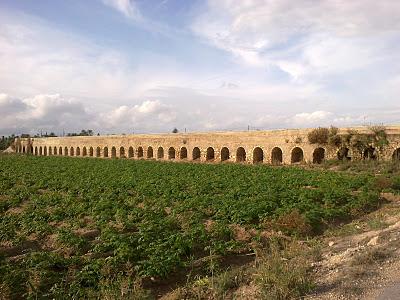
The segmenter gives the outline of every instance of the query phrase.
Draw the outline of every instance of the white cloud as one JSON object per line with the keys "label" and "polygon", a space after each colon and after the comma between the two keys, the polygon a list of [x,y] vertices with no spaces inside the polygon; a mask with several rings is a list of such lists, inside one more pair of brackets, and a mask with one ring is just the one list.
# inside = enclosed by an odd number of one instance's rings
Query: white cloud
{"label": "white cloud", "polygon": [[40,94],[30,98],[21,99],[17,98],[13,98],[5,94],[0,94],[0,127],[3,135],[11,132],[22,133],[28,133],[33,134],[39,131],[58,131],[59,134],[62,129],[73,129],[86,128],[92,125],[93,117],[82,104],[72,99],[66,99],[57,94],[53,95]]}
{"label": "white cloud", "polygon": [[204,10],[195,20],[192,25],[192,31],[213,45],[231,53],[247,65],[259,67],[277,66],[292,76],[296,80],[303,76],[324,73],[334,73],[358,69],[369,65],[373,61],[387,54],[382,51],[389,42],[392,36],[397,34],[400,29],[400,21],[397,17],[400,13],[400,1],[387,1],[383,3],[372,0],[339,1],[329,0],[316,1],[308,0],[293,1],[289,0],[274,1],[270,0],[249,0],[245,1],[223,0],[209,0]]}
{"label": "white cloud", "polygon": [[331,116],[332,114],[331,112],[323,111],[313,111],[315,112],[307,113],[299,113],[294,116],[294,120],[297,122],[301,123],[303,122],[307,123],[312,122],[324,120]]}
{"label": "white cloud", "polygon": [[136,3],[132,0],[102,0],[104,4],[109,6],[118,11],[127,17],[135,20],[139,20],[142,18],[140,12],[137,7]]}
{"label": "white cloud", "polygon": [[133,107],[121,106],[114,109],[110,113],[100,115],[100,119],[104,119],[108,128],[117,128],[121,130],[125,128],[140,128],[140,130],[148,130],[151,128],[155,128],[159,130],[165,130],[165,126],[168,125],[176,119],[176,115],[171,106],[162,103],[158,100],[147,100],[138,105],[134,105]]}

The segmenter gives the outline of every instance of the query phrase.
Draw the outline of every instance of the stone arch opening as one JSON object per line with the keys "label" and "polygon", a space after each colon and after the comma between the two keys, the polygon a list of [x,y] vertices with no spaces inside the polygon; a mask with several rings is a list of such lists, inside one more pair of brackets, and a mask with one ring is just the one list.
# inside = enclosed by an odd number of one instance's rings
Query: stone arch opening
{"label": "stone arch opening", "polygon": [[119,157],[121,158],[125,158],[125,148],[121,146],[119,150]]}
{"label": "stone arch opening", "polygon": [[221,159],[222,163],[224,161],[226,161],[230,159],[230,155],[229,150],[227,147],[223,147],[221,150],[220,155],[221,155]]}
{"label": "stone arch opening", "polygon": [[201,156],[201,152],[199,148],[197,147],[195,147],[192,152],[192,159],[195,160],[200,160]]}
{"label": "stone arch opening", "polygon": [[313,153],[313,163],[317,164],[321,164],[324,161],[325,157],[325,149],[321,147],[317,148],[316,148]]}
{"label": "stone arch opening", "polygon": [[113,146],[111,149],[111,158],[116,158],[116,147]]}
{"label": "stone arch opening", "polygon": [[246,152],[244,148],[243,147],[239,147],[236,152],[236,162],[245,162],[246,160]]}
{"label": "stone arch opening", "polygon": [[39,155],[42,156],[43,155],[43,151],[42,146],[40,146],[39,151]]}
{"label": "stone arch opening", "polygon": [[138,151],[138,155],[137,153],[138,158],[143,158],[144,154],[143,148],[141,147],[139,147],[137,151]]}
{"label": "stone arch opening", "polygon": [[62,152],[62,147],[59,147],[58,155],[59,153],[60,157],[63,153]]}
{"label": "stone arch opening", "polygon": [[175,159],[176,153],[175,149],[172,147],[170,147],[168,151],[168,159],[172,160]]}
{"label": "stone arch opening", "polygon": [[161,147],[159,147],[157,151],[157,159],[163,159],[164,157],[164,149]]}
{"label": "stone arch opening", "polygon": [[337,154],[337,158],[340,160],[351,160],[350,154],[349,150],[350,152],[349,148],[345,147],[341,147],[338,151]]}
{"label": "stone arch opening", "polygon": [[133,158],[134,156],[134,150],[132,146],[130,148],[129,146],[128,152],[128,156],[129,158]]}
{"label": "stone arch opening", "polygon": [[109,156],[108,153],[108,147],[104,147],[103,152],[103,157],[105,157],[105,158]]}
{"label": "stone arch opening", "polygon": [[46,156],[47,156],[47,148],[48,147],[44,146],[43,151],[43,155]]}
{"label": "stone arch opening", "polygon": [[49,147],[48,150],[49,156],[52,156],[52,147]]}
{"label": "stone arch opening", "polygon": [[280,147],[274,147],[271,152],[271,163],[275,165],[277,165],[282,164],[283,160],[283,153]]}
{"label": "stone arch opening", "polygon": [[87,148],[84,146],[82,149],[82,155],[83,157],[87,156]]}
{"label": "stone arch opening", "polygon": [[89,156],[92,157],[93,157],[94,153],[94,151],[93,147],[90,147],[89,150]]}
{"label": "stone arch opening", "polygon": [[64,156],[68,156],[69,155],[68,150],[68,149],[66,146],[64,149]]}
{"label": "stone arch opening", "polygon": [[398,149],[394,150],[392,157],[393,160],[400,161],[400,148],[396,148]]}
{"label": "stone arch opening", "polygon": [[366,148],[363,153],[363,159],[366,160],[376,160],[377,158],[376,153],[376,149],[374,147],[370,146]]}
{"label": "stone arch opening", "polygon": [[187,159],[188,155],[187,154],[187,149],[186,147],[182,147],[180,150],[180,158],[181,160],[186,159]]}
{"label": "stone arch opening", "polygon": [[291,162],[292,164],[296,163],[300,163],[303,162],[304,158],[304,154],[302,149],[300,147],[296,147],[292,150],[291,155]]}
{"label": "stone arch opening", "polygon": [[30,148],[30,153],[33,154],[34,154],[34,149],[32,145]]}
{"label": "stone arch opening", "polygon": [[153,150],[153,149],[150,145],[147,150],[147,159],[152,159],[154,155]]}
{"label": "stone arch opening", "polygon": [[80,156],[80,147],[77,147],[76,150],[76,156]]}
{"label": "stone arch opening", "polygon": [[22,152],[25,153],[26,153],[26,149],[24,145],[22,148]]}
{"label": "stone arch opening", "polygon": [[101,155],[101,149],[102,148],[98,147],[96,149],[96,157],[100,157]]}
{"label": "stone arch opening", "polygon": [[35,147],[35,153],[34,153],[37,157],[38,153],[38,149],[39,148]]}
{"label": "stone arch opening", "polygon": [[213,148],[212,147],[208,147],[207,149],[206,156],[206,161],[213,161],[215,158],[215,152]]}
{"label": "stone arch opening", "polygon": [[264,155],[263,151],[260,147],[256,147],[253,151],[253,164],[262,163],[264,159]]}
{"label": "stone arch opening", "polygon": [[72,147],[70,147],[70,156],[74,156],[74,148]]}
{"label": "stone arch opening", "polygon": [[55,155],[57,155],[57,148],[58,147],[54,146],[53,153]]}

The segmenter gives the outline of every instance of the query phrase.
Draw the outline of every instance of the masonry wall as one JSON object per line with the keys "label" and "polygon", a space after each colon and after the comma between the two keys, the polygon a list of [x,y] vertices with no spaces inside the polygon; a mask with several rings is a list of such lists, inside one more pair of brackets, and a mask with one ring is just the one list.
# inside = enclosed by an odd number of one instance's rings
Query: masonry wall
{"label": "masonry wall", "polygon": [[[218,161],[252,163],[279,163],[288,164],[302,162],[310,163],[315,162],[315,152],[323,153],[323,159],[336,159],[338,149],[321,145],[309,144],[307,134],[313,129],[294,129],[292,130],[256,131],[242,132],[222,132],[171,134],[93,136],[89,137],[58,137],[17,139],[16,144],[16,152],[37,155],[51,155],[120,158],[168,160],[185,161],[199,160],[203,162],[208,161]],[[385,160],[392,159],[394,152],[400,148],[400,126],[386,127],[389,144],[378,158]],[[360,133],[370,133],[367,128],[354,128]],[[353,159],[361,159],[360,153],[350,153]],[[281,161],[277,160],[278,154],[273,157],[272,153],[283,152]],[[338,132],[343,134],[347,132],[348,128],[343,128]],[[197,147],[200,151],[200,157],[197,159]]]}

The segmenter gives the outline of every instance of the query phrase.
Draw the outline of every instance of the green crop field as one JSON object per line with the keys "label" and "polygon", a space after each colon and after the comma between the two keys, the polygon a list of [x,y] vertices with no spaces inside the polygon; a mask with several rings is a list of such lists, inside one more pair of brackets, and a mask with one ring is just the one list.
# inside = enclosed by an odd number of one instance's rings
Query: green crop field
{"label": "green crop field", "polygon": [[[63,157],[41,157],[10,155],[0,155],[0,296],[7,298],[96,298],[106,286],[110,287],[124,277],[159,282],[186,270],[196,261],[213,254],[223,257],[252,253],[254,243],[260,240],[263,232],[274,230],[289,235],[311,236],[320,233],[332,224],[347,221],[378,206],[380,189],[373,174],[357,174],[287,167],[249,166],[233,164],[200,164],[121,160],[83,159]],[[249,234],[246,238],[238,237],[238,229]]]}

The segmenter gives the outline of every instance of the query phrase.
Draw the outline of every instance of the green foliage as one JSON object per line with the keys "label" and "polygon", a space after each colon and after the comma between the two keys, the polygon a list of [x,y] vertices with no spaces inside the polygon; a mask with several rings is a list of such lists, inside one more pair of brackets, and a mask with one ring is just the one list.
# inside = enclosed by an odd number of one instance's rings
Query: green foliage
{"label": "green foliage", "polygon": [[320,145],[326,144],[328,143],[329,135],[329,129],[327,128],[319,127],[315,129],[308,133],[307,137],[310,144],[322,144]]}
{"label": "green foliage", "polygon": [[4,150],[8,148],[14,141],[15,137],[16,136],[12,135],[7,137],[3,136],[1,137],[0,142],[0,150]]}
{"label": "green foliage", "polygon": [[[252,248],[251,244],[237,238],[231,227],[238,225],[253,232],[269,229],[264,226],[273,224],[274,229],[297,235],[310,235],[320,232],[330,224],[356,216],[379,206],[379,190],[384,183],[376,185],[374,177],[367,174],[356,175],[318,170],[307,170],[299,168],[276,168],[265,166],[183,164],[128,160],[78,159],[66,157],[47,157],[2,155],[0,159],[0,240],[5,247],[0,248],[6,259],[0,259],[0,286],[4,288],[5,298],[99,298],[106,293],[114,294],[121,287],[121,278],[155,278],[160,280],[177,271],[187,268],[195,258],[201,258],[213,254],[221,256],[234,254]],[[116,290],[109,291],[104,288],[105,283],[114,285]]]}
{"label": "green foliage", "polygon": [[343,142],[342,140],[342,136],[338,135],[339,129],[333,126],[331,126],[329,130],[328,143],[330,146],[337,147],[341,146]]}
{"label": "green foliage", "polygon": [[389,142],[387,138],[386,129],[384,126],[373,126],[369,128],[373,133],[373,142],[375,146],[381,149],[389,144]]}

